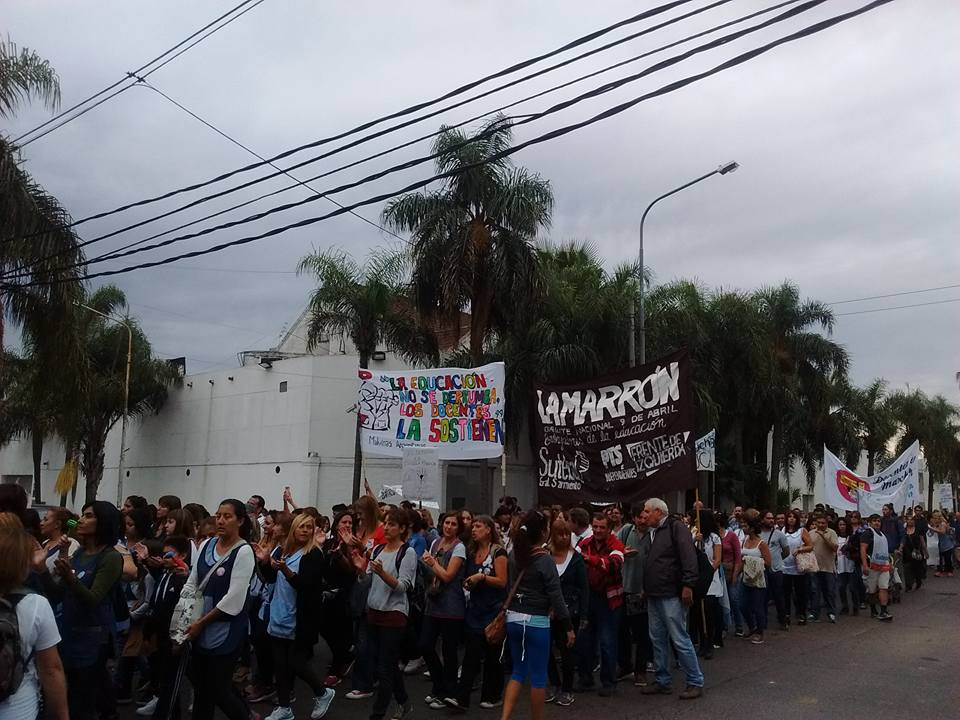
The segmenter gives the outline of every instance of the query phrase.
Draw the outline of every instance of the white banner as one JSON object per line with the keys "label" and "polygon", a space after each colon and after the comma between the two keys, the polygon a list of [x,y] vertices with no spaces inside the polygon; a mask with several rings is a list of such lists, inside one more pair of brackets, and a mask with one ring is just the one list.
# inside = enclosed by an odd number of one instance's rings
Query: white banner
{"label": "white banner", "polygon": [[935,487],[936,508],[941,509],[954,510],[953,488],[951,484],[947,483],[937,483]]}
{"label": "white banner", "polygon": [[440,459],[453,460],[495,458],[503,454],[505,421],[504,363],[494,363],[473,369],[449,368],[387,372],[359,369],[359,407],[362,452],[370,456],[402,457],[404,448],[432,448],[438,451]]}
{"label": "white banner", "polygon": [[424,500],[439,501],[441,497],[441,475],[439,455],[439,451],[433,448],[404,448],[402,452],[401,484],[403,496],[409,499],[420,501]]}
{"label": "white banner", "polygon": [[433,510],[439,510],[439,503],[434,501],[424,500],[419,502],[416,498],[404,497],[402,486],[396,485],[384,485],[377,497],[378,501],[394,505],[398,505],[405,500],[408,500],[416,505]]}
{"label": "white banner", "polygon": [[714,429],[702,437],[696,440],[695,448],[697,467],[697,471],[715,471],[715,440],[716,430]]}
{"label": "white banner", "polygon": [[898,513],[906,506],[915,505],[919,496],[918,471],[919,442],[915,442],[885,469],[870,477],[861,477],[852,472],[824,446],[823,477],[825,501],[837,510],[858,510],[866,516],[875,512],[879,514],[882,505],[892,503]]}

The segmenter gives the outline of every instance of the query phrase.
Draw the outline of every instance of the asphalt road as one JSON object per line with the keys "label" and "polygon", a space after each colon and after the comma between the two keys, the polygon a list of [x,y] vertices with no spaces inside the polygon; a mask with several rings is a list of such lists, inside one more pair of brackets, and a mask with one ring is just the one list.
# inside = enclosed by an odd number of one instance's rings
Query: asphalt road
{"label": "asphalt road", "polygon": [[[757,646],[731,636],[711,660],[702,662],[707,684],[702,699],[681,702],[674,696],[642,696],[632,683],[622,684],[615,697],[601,698],[594,694],[577,694],[574,704],[566,709],[548,704],[546,716],[560,720],[567,715],[615,720],[644,716],[662,719],[701,717],[721,719],[745,717],[784,720],[834,720],[844,718],[871,718],[893,720],[907,716],[921,720],[959,719],[960,711],[960,577],[935,579],[932,575],[922,589],[905,595],[902,603],[892,606],[893,623],[881,623],[870,619],[868,612],[857,617],[841,616],[837,624],[813,623],[785,632],[769,629],[765,645]],[[350,687],[343,682],[327,716],[328,720],[355,720],[368,716],[372,701],[348,701],[343,696]],[[407,689],[416,705],[412,719],[443,718],[451,713],[428,709],[421,699],[430,691],[428,680],[418,676],[407,679]],[[313,702],[305,685],[297,683],[297,718],[308,718]],[[500,710],[482,710],[474,706],[465,718],[499,720]],[[530,717],[525,697],[514,717]],[[266,717],[273,707],[262,704],[254,708]],[[130,720],[137,716],[127,707],[120,716]],[[683,676],[675,675],[674,689],[683,687]]]}

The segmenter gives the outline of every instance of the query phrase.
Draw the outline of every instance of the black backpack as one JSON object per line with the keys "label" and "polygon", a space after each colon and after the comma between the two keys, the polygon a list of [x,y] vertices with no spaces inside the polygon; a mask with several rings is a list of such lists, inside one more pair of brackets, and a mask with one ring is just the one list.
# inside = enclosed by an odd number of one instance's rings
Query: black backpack
{"label": "black backpack", "polygon": [[24,658],[20,631],[16,608],[19,602],[25,597],[25,593],[12,593],[0,598],[0,702],[5,701],[20,688],[24,675],[25,670],[30,658]]}
{"label": "black backpack", "polygon": [[[406,591],[411,613],[415,610],[421,612],[425,609],[425,604],[426,592],[420,569],[420,564],[418,560],[415,566],[415,576],[413,586]],[[411,549],[409,543],[403,543],[397,552],[395,558],[395,569],[398,576],[399,576],[401,566],[403,558],[407,551]],[[371,560],[376,559],[386,546],[382,544],[375,547],[371,554]]]}
{"label": "black backpack", "polygon": [[[698,566],[698,576],[693,588],[693,591],[695,599],[701,599],[706,597],[713,579],[715,571],[711,561],[702,548],[694,544]],[[670,527],[671,540],[676,548],[676,537],[674,534],[679,521],[675,520],[670,520]],[[688,532],[687,527],[681,524],[681,531]]]}

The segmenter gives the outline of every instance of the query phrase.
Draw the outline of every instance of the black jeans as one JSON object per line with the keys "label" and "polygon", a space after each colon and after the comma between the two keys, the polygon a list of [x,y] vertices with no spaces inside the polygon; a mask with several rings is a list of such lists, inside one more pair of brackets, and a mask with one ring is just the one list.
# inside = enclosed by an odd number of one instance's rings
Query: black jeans
{"label": "black jeans", "polygon": [[950,573],[954,572],[954,565],[953,561],[954,551],[955,550],[951,549],[946,551],[940,552],[940,561],[938,565],[939,572]]}
{"label": "black jeans", "polygon": [[97,661],[92,665],[80,668],[72,667],[65,667],[68,706],[70,717],[74,720],[111,720],[117,717],[115,686],[109,672],[107,663],[112,654],[110,646],[106,644],[101,647]]}
{"label": "black jeans", "polygon": [[210,655],[197,652],[193,653],[188,671],[189,678],[194,688],[194,700],[192,718],[213,718],[217,707],[230,720],[249,720],[249,711],[246,704],[237,692],[232,680],[233,672],[241,653],[241,647],[232,652],[222,655]]}
{"label": "black jeans", "polygon": [[182,659],[181,655],[174,655],[172,651],[172,645],[169,639],[165,642],[161,639],[151,660],[152,682],[157,689],[158,701],[154,716],[158,720],[166,720],[169,714],[172,720],[179,720],[181,714],[179,696],[174,697],[173,691],[179,666]]}
{"label": "black jeans", "polygon": [[311,689],[315,697],[322,696],[325,691],[324,682],[312,661],[310,648],[298,647],[295,640],[271,637],[277,690],[277,705],[283,707],[289,707],[295,677],[301,678]]}
{"label": "black jeans", "polygon": [[[424,615],[420,645],[423,658],[431,674],[432,696],[442,698],[451,696],[456,692],[458,666],[458,646],[463,633],[464,620],[458,619],[438,618]],[[436,643],[439,636],[441,640],[443,662],[436,653]]]}
{"label": "black jeans", "polygon": [[767,579],[767,603],[772,600],[776,609],[778,621],[780,625],[786,625],[788,621],[788,614],[784,594],[784,573],[781,571],[767,571],[766,575]]}
{"label": "black jeans", "polygon": [[465,649],[456,698],[462,706],[468,707],[473,684],[482,663],[483,667],[480,698],[481,702],[496,702],[501,698],[504,682],[503,669],[500,660],[501,646],[488,644],[483,632],[467,629],[465,633]]}
{"label": "black jeans", "polygon": [[784,583],[784,598],[787,621],[789,622],[791,615],[791,604],[795,608],[797,617],[805,622],[808,607],[809,585],[809,581],[806,574],[801,574],[793,575],[784,573],[783,577]]}
{"label": "black jeans", "polygon": [[332,598],[322,604],[319,625],[320,634],[329,647],[332,657],[328,670],[328,674],[340,677],[344,675],[350,664],[352,658],[350,650],[352,642],[352,623],[349,606],[345,598],[341,598],[345,591],[341,590]]}
{"label": "black jeans", "polygon": [[[567,646],[567,635],[563,624],[551,620],[551,633],[554,651],[550,654],[548,668],[548,675],[551,685],[559,689],[563,692],[572,692],[573,688],[575,667],[576,667],[574,649]],[[575,632],[579,629],[580,620],[579,616],[573,616],[570,621]]]}
{"label": "black jeans", "polygon": [[275,677],[274,666],[274,657],[269,635],[267,633],[267,622],[257,617],[251,621],[251,640],[256,660],[256,670],[253,676],[257,684],[264,688],[273,686]]}
{"label": "black jeans", "polygon": [[649,616],[647,611],[630,615],[625,608],[622,623],[627,627],[626,637],[621,633],[619,657],[619,666],[621,675],[632,672],[643,675],[646,671],[647,663],[653,660],[653,650],[649,632]]}
{"label": "black jeans", "polygon": [[689,624],[691,641],[700,648],[701,655],[712,655],[713,644],[719,644],[718,639],[722,639],[722,611],[718,596],[707,596],[696,601],[690,609],[690,620]]}
{"label": "black jeans", "polygon": [[405,705],[409,699],[405,689],[403,672],[398,666],[400,653],[405,627],[390,627],[367,624],[369,647],[376,648],[376,668],[375,677],[379,682],[370,716],[371,720],[379,720],[384,717],[392,697],[399,705]]}

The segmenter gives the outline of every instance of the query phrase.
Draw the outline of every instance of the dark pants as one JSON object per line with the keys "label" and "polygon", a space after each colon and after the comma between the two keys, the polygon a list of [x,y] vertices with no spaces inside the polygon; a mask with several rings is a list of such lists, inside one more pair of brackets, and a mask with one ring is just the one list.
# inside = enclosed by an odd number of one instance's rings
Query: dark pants
{"label": "dark pants", "polygon": [[235,651],[222,655],[210,655],[193,652],[188,672],[189,678],[194,688],[194,700],[192,717],[197,718],[213,718],[216,707],[230,720],[249,720],[249,711],[246,704],[237,692],[232,680],[233,673],[242,649],[238,647]]}
{"label": "dark pants", "polygon": [[[423,621],[420,646],[423,658],[431,675],[432,695],[440,698],[451,697],[456,691],[458,666],[458,646],[463,633],[464,620],[440,618],[425,615]],[[436,651],[437,638],[441,639],[442,662]]]}
{"label": "dark pants", "polygon": [[904,576],[905,589],[912,589],[914,586],[919,589],[922,585],[922,581],[926,578],[927,570],[927,562],[925,558],[917,559],[904,559]]}
{"label": "dark pants", "polygon": [[331,658],[328,674],[341,677],[346,673],[352,658],[350,651],[352,626],[348,605],[345,599],[339,598],[343,591],[339,591],[333,598],[324,602],[321,608],[319,628],[321,636],[330,648]]}
{"label": "dark pants", "polygon": [[297,645],[294,640],[271,637],[271,641],[274,657],[277,692],[277,705],[283,707],[289,707],[295,678],[301,678],[311,689],[315,697],[322,696],[325,691],[323,679],[311,661],[311,653],[310,649]]}
{"label": "dark pants", "polygon": [[[554,652],[550,654],[548,669],[548,676],[551,684],[563,692],[573,692],[573,687],[575,664],[574,649],[567,646],[567,634],[563,624],[551,620],[551,634]],[[571,624],[575,631],[579,628],[580,621],[578,616],[572,616]]]}
{"label": "dark pants", "polygon": [[463,707],[468,707],[473,684],[482,663],[483,667],[480,698],[481,702],[495,702],[500,700],[503,690],[504,679],[503,670],[500,660],[501,646],[488,643],[483,632],[467,629],[465,633],[465,649],[456,698]]}
{"label": "dark pants", "polygon": [[577,639],[578,670],[582,683],[586,686],[593,685],[593,670],[595,659],[595,649],[599,645],[600,659],[600,678],[603,688],[613,688],[616,682],[618,647],[618,631],[620,608],[610,609],[606,596],[591,592],[588,607],[588,627],[582,631]]}
{"label": "dark pants", "polygon": [[784,596],[785,606],[788,622],[791,616],[791,606],[794,607],[797,618],[805,621],[808,604],[808,577],[804,574],[793,575],[784,573],[783,579],[784,583]]}
{"label": "dark pants", "polygon": [[742,598],[742,612],[749,631],[756,633],[763,633],[766,629],[767,623],[766,600],[766,589],[753,587],[744,584]]}
{"label": "dark pants", "polygon": [[645,673],[647,664],[653,660],[653,649],[649,631],[649,616],[647,612],[629,614],[625,611],[622,617],[622,626],[626,633],[626,637],[622,631],[621,634],[619,665],[622,674],[633,672],[641,675]]}
{"label": "dark pants", "polygon": [[940,552],[940,561],[938,565],[939,572],[951,573],[954,572],[954,562],[953,564],[954,549]]}
{"label": "dark pants", "polygon": [[844,572],[838,574],[838,592],[841,611],[849,611],[852,607],[855,611],[858,607],[858,601],[856,589],[856,585],[854,577],[855,573]]}
{"label": "dark pants", "polygon": [[152,658],[151,668],[153,673],[153,683],[158,689],[158,703],[154,715],[157,720],[167,720],[168,716],[174,720],[180,720],[180,706],[179,697],[174,697],[173,694],[176,677],[181,660],[181,655],[173,655],[171,642],[161,640]]}
{"label": "dark pants", "polygon": [[109,645],[103,645],[96,662],[92,665],[80,668],[65,667],[67,686],[67,698],[70,717],[74,720],[111,720],[117,717],[115,687],[109,672],[107,663],[112,653]]}
{"label": "dark pants", "polygon": [[372,692],[374,675],[377,661],[377,648],[371,645],[369,635],[369,626],[365,615],[354,619],[354,630],[353,639],[355,659],[351,677],[353,690],[364,692]]}
{"label": "dark pants", "polygon": [[251,622],[251,639],[256,660],[255,682],[262,687],[269,687],[273,685],[275,679],[273,650],[267,630],[267,622],[257,617]]}
{"label": "dark pants", "polygon": [[714,644],[721,644],[717,641],[722,638],[722,609],[719,602],[720,598],[713,596],[707,596],[694,603],[690,610],[690,620],[689,624],[691,640],[695,645],[699,645],[701,654],[706,655],[712,654]]}
{"label": "dark pants", "polygon": [[369,717],[373,720],[379,720],[384,717],[392,697],[399,705],[404,705],[409,701],[404,685],[403,671],[398,667],[401,645],[405,631],[405,627],[388,627],[370,624],[367,627],[369,646],[376,649],[376,676],[378,683],[372,710]]}
{"label": "dark pants", "polygon": [[812,579],[818,591],[816,595],[816,601],[813,612],[815,617],[819,617],[821,609],[826,608],[826,613],[836,615],[837,611],[837,602],[836,598],[837,584],[837,577],[835,573],[831,572],[815,572]]}
{"label": "dark pants", "polygon": [[780,625],[786,625],[788,620],[787,608],[784,596],[784,573],[781,571],[767,571],[767,604],[772,601],[776,609],[778,621]]}
{"label": "dark pants", "polygon": [[414,608],[412,602],[409,610],[408,621],[404,637],[401,646],[401,652],[400,661],[405,664],[422,657],[422,652],[420,648],[420,639],[422,630],[423,614],[422,609]]}

